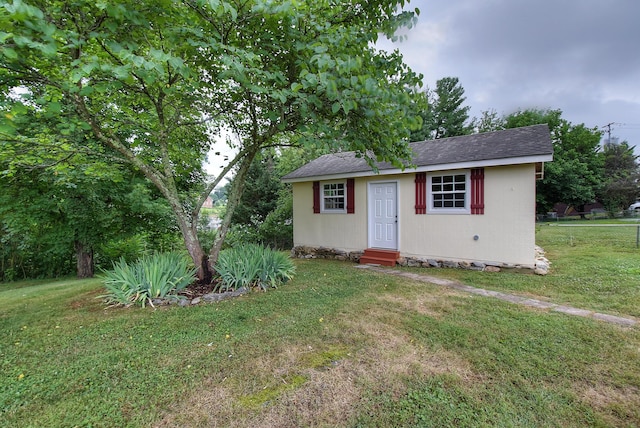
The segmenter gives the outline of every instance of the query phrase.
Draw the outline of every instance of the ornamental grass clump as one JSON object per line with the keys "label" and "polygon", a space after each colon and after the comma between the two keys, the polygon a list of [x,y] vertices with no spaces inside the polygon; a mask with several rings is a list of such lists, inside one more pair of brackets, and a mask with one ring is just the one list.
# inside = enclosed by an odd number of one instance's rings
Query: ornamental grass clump
{"label": "ornamental grass clump", "polygon": [[195,281],[196,269],[190,266],[189,260],[181,254],[175,253],[161,253],[143,257],[132,263],[128,263],[121,259],[113,264],[113,270],[105,271],[101,276],[107,293],[99,297],[105,299],[110,305],[119,306],[139,305],[143,307],[148,303],[153,307],[153,299],[178,299],[177,293]]}
{"label": "ornamental grass clump", "polygon": [[265,291],[269,288],[275,288],[291,279],[295,271],[295,266],[286,254],[275,251],[262,245],[250,244],[244,244],[222,251],[219,256],[215,268],[221,278],[220,290],[233,290],[243,287],[258,287]]}

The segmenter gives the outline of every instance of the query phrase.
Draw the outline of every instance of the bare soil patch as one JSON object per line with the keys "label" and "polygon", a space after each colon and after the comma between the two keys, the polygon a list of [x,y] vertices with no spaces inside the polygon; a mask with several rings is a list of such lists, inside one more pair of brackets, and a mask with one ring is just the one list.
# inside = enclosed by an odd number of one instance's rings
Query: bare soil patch
{"label": "bare soil patch", "polygon": [[183,290],[180,294],[188,298],[192,299],[196,297],[200,297],[207,294],[214,292],[216,288],[219,284],[216,282],[209,283],[195,282]]}
{"label": "bare soil patch", "polygon": [[[591,406],[599,410],[611,426],[619,425],[621,420],[632,420],[637,419],[640,409],[640,395],[638,389],[635,387],[618,388],[610,386],[601,386],[597,388],[594,386],[576,386],[575,391],[582,391],[581,398]],[[635,409],[635,415],[626,414],[625,409]]]}

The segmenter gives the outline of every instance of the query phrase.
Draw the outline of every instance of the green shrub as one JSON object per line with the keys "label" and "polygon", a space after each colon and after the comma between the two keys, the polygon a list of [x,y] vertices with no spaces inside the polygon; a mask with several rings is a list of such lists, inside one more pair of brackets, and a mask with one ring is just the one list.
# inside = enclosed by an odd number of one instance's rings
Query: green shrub
{"label": "green shrub", "polygon": [[274,288],[290,279],[295,271],[295,266],[287,255],[263,246],[254,244],[243,244],[236,247],[223,250],[220,254],[215,267],[222,280],[221,288],[225,290],[256,286],[264,290],[270,287]]}
{"label": "green shrub", "polygon": [[258,243],[275,249],[286,250],[290,249],[293,245],[292,204],[292,197],[290,189],[289,192],[282,190],[278,199],[277,208],[267,214],[265,218],[261,219],[257,217],[252,218],[250,224],[242,223],[232,224],[225,239],[224,248],[233,248],[241,244]]}
{"label": "green shrub", "polygon": [[195,268],[190,267],[190,263],[183,255],[176,253],[164,253],[143,257],[132,263],[127,263],[123,258],[114,263],[112,270],[103,272],[102,277],[107,293],[101,296],[110,304],[127,306],[137,304],[143,307],[148,303],[152,305],[152,300],[158,298],[177,298],[177,293],[195,281]]}
{"label": "green shrub", "polygon": [[147,249],[143,234],[138,234],[104,242],[98,248],[94,256],[94,261],[98,268],[112,266],[117,260],[123,260],[127,262],[132,262],[138,259],[141,254],[147,254]]}
{"label": "green shrub", "polygon": [[237,247],[249,244],[258,243],[262,243],[258,231],[260,225],[232,224],[225,239],[223,247],[225,249],[237,248]]}
{"label": "green shrub", "polygon": [[258,230],[259,237],[261,242],[273,248],[282,249],[290,249],[293,245],[293,226],[292,222],[293,210],[292,194],[290,189],[287,191],[281,191],[277,208],[269,213],[263,222],[259,225]]}

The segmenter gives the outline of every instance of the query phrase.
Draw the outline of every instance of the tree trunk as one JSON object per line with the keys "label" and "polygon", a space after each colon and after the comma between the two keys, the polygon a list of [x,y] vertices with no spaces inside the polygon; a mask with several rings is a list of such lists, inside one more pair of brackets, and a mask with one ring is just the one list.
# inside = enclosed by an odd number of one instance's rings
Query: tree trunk
{"label": "tree trunk", "polygon": [[212,247],[209,254],[209,265],[212,270],[217,260],[228,231],[230,227],[232,217],[236,208],[239,204],[245,185],[245,179],[251,164],[257,153],[257,150],[246,153],[246,157],[241,161],[240,166],[233,180],[233,184],[227,202],[225,214],[217,233]]}
{"label": "tree trunk", "polygon": [[208,284],[211,282],[213,276],[213,272],[208,262],[208,258],[206,254],[203,250],[196,233],[194,230],[183,232],[183,238],[187,249],[197,270],[197,275],[198,279],[201,283]]}
{"label": "tree trunk", "polygon": [[586,218],[585,213],[585,204],[582,204],[578,206],[580,218],[583,220],[587,219]]}
{"label": "tree trunk", "polygon": [[93,249],[84,245],[81,241],[75,241],[75,247],[77,263],[77,276],[79,279],[86,278],[92,278],[94,274]]}
{"label": "tree trunk", "polygon": [[206,254],[203,250],[197,234],[197,226],[196,221],[192,221],[190,216],[185,212],[175,187],[166,186],[162,181],[157,184],[159,189],[165,196],[173,212],[187,250],[197,270],[196,274],[199,281],[207,284],[211,282],[212,276],[212,271],[209,266]]}

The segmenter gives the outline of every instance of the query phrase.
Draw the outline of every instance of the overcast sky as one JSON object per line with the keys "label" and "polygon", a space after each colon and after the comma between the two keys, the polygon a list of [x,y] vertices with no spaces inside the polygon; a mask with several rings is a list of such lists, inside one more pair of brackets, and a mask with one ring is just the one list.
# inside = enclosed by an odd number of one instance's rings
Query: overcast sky
{"label": "overcast sky", "polygon": [[433,89],[437,80],[444,77],[458,77],[465,91],[466,105],[471,106],[470,117],[480,116],[481,111],[495,109],[500,115],[527,108],[562,109],[564,118],[575,124],[583,123],[589,127],[602,127],[612,122],[612,136],[626,140],[640,152],[640,0],[412,0],[407,8],[419,7],[421,13],[417,25],[404,33],[409,40],[392,44],[388,41],[379,45],[386,50],[397,48],[403,53],[405,61],[413,70],[424,75],[424,84]]}

